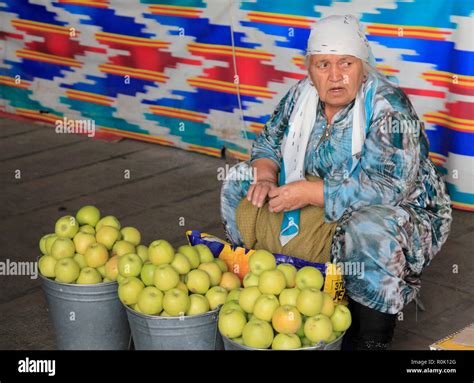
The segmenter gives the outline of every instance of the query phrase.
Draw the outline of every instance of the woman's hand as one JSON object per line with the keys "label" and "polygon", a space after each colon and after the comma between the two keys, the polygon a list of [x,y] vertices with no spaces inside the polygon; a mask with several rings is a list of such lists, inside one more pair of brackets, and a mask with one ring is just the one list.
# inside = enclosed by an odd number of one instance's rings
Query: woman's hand
{"label": "woman's hand", "polygon": [[305,180],[301,180],[289,184],[274,188],[267,194],[270,198],[269,207],[270,212],[278,213],[284,211],[289,211],[302,208],[308,205],[324,206],[323,184],[322,180],[312,182]]}
{"label": "woman's hand", "polygon": [[270,159],[266,158],[262,158],[255,161],[252,166],[254,173],[254,180],[248,190],[247,194],[247,198],[254,206],[259,208],[263,206],[270,190],[278,187],[277,182],[277,177],[278,165]]}
{"label": "woman's hand", "polygon": [[278,188],[276,182],[272,179],[263,179],[258,181],[255,183],[251,184],[247,193],[247,199],[256,207],[261,208],[265,202],[266,199],[270,191]]}

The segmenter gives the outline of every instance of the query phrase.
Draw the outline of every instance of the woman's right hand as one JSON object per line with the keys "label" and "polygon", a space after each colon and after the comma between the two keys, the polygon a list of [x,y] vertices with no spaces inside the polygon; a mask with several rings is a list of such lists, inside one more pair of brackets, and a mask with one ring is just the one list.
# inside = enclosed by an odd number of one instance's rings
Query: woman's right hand
{"label": "woman's right hand", "polygon": [[253,183],[252,183],[248,190],[247,195],[247,199],[256,207],[261,208],[265,202],[266,199],[270,191],[278,187],[277,183],[272,179],[263,179]]}

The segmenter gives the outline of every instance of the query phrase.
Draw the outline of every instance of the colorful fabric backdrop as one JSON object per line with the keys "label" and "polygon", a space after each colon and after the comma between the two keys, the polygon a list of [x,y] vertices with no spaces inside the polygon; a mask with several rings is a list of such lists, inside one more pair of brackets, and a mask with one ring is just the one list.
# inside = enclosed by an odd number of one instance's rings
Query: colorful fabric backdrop
{"label": "colorful fabric backdrop", "polygon": [[401,86],[410,97],[420,117],[425,121],[434,162],[443,169],[455,207],[474,211],[474,0],[339,0],[252,0],[244,1],[222,0],[0,0],[0,111],[54,124],[60,119],[93,120],[98,131],[175,146],[220,157],[223,148],[232,156],[242,159],[248,158],[251,142],[260,131],[279,100],[289,87],[304,76],[303,56],[311,25],[324,16],[350,13],[359,17],[365,26],[380,70],[398,78]]}

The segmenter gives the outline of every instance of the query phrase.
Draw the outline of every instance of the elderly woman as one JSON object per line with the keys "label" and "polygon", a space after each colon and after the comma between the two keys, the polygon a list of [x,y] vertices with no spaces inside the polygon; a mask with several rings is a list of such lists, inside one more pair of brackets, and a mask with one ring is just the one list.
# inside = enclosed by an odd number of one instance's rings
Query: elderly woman
{"label": "elderly woman", "polygon": [[[276,216],[280,228],[276,234],[281,246],[276,248],[268,235],[260,235],[259,247],[312,260],[321,260],[315,252],[328,251],[328,260],[335,263],[356,265],[357,273],[345,271],[344,281],[354,322],[344,341],[356,349],[387,349],[392,339],[397,315],[419,292],[421,274],[447,238],[452,220],[450,202],[443,180],[428,156],[430,147],[422,125],[404,92],[377,71],[369,44],[356,18],[346,15],[320,19],[310,33],[306,59],[309,75],[294,85],[282,99],[253,145],[250,160],[234,166],[222,188],[222,216],[227,237],[233,244],[243,246],[255,245],[242,237],[241,231],[249,234],[244,219],[238,219],[238,210],[247,203],[260,214],[254,231],[269,230]],[[294,254],[312,242],[326,242],[320,247],[310,246],[310,256]],[[236,180],[234,174],[247,174],[251,170],[254,177],[247,180]],[[312,215],[304,214],[311,209],[317,213]]]}

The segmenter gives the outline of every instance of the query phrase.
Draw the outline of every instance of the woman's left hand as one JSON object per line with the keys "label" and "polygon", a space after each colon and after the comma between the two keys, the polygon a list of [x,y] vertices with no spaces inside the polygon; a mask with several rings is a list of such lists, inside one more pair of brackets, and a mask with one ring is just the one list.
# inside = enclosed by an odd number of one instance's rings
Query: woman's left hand
{"label": "woman's left hand", "polygon": [[323,184],[322,181],[314,182],[310,182],[306,180],[302,180],[275,188],[269,192],[269,211],[276,213],[284,211],[289,211],[301,208],[311,204],[315,205],[319,205],[317,198],[321,196]]}

